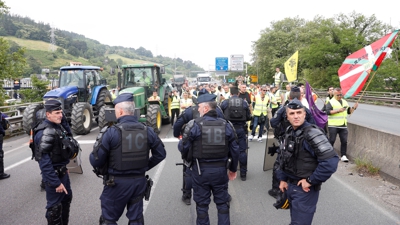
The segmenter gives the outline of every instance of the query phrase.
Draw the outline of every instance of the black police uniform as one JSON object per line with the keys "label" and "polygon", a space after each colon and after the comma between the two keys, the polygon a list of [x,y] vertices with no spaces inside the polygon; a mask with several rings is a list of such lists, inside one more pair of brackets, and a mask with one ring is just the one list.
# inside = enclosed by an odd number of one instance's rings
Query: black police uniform
{"label": "black police uniform", "polygon": [[[291,124],[287,120],[286,111],[286,107],[281,107],[275,114],[273,118],[272,117],[270,121],[271,127],[275,128],[274,129],[274,133],[276,140],[277,138],[280,144],[284,141],[282,139],[287,128]],[[277,158],[274,163],[273,167],[272,188],[268,192],[270,196],[276,197],[279,191],[279,181],[276,175],[276,171],[279,167],[279,163],[278,158]],[[305,119],[308,123],[312,124],[316,124],[316,123],[309,109],[305,108],[306,113],[306,117]],[[301,104],[301,102],[296,99],[297,100],[293,100],[287,101],[285,106],[289,103],[293,101],[298,102],[295,104]],[[274,152],[269,153],[273,156]]]}
{"label": "black police uniform", "polygon": [[[34,128],[38,126],[41,122],[45,120],[46,116],[46,108],[45,108],[38,110],[36,113],[36,124],[32,124],[32,128]],[[63,116],[61,121],[61,125],[65,130],[67,132],[67,136],[68,136],[72,137],[73,135],[69,124],[64,113],[63,112]],[[45,185],[43,180],[42,179],[40,186],[43,191],[45,189]]]}
{"label": "black police uniform", "polygon": [[[208,208],[211,200],[210,197],[212,192],[214,197],[214,201],[217,207],[218,213],[218,224],[230,224],[229,211],[229,203],[227,165],[229,156],[231,159],[231,163],[228,169],[233,172],[236,172],[238,163],[239,147],[233,126],[227,121],[223,119],[217,118],[217,114],[215,110],[211,110],[202,117],[192,120],[188,123],[183,134],[183,137],[178,146],[183,158],[186,158],[188,162],[191,162],[194,201],[196,202],[197,224],[210,224],[208,213]],[[204,94],[197,99],[199,103],[210,101],[215,95]]]}
{"label": "black police uniform", "polygon": [[[102,214],[100,218],[100,224],[116,224],[124,211],[125,207],[127,208],[127,216],[131,225],[135,224],[144,224],[143,209],[143,199],[146,188],[147,181],[145,177],[145,172],[149,170],[165,159],[166,153],[164,145],[153,129],[139,122],[136,116],[130,115],[125,115],[117,119],[117,124],[110,127],[104,127],[97,138],[93,151],[90,155],[90,163],[97,171],[101,170],[105,171],[104,182],[105,186],[100,197],[101,203]],[[120,95],[115,99],[114,104],[126,101],[133,102],[133,94],[125,93]],[[151,150],[151,158],[148,157]]]}
{"label": "black police uniform", "polygon": [[232,95],[229,99],[224,100],[221,104],[221,108],[223,111],[226,119],[230,121],[233,125],[235,129],[238,138],[240,155],[239,153],[240,172],[240,176],[242,180],[246,180],[247,170],[247,156],[246,152],[247,148],[247,139],[246,135],[247,131],[246,121],[251,120],[251,116],[249,106],[249,104],[241,98],[236,95]]}
{"label": "black police uniform", "polygon": [[[200,117],[200,114],[198,110],[198,105],[194,105],[196,106],[191,106],[185,109],[178,118],[174,124],[173,129],[173,135],[178,138],[183,132],[182,128],[186,124],[190,121],[190,120],[195,119]],[[192,204],[191,203],[191,199],[192,193],[191,194],[192,184],[191,171],[189,167],[187,167],[184,162],[183,169],[183,185],[182,189],[183,193],[182,200],[188,205]],[[216,110],[219,118],[224,118],[224,115],[222,111],[218,106]],[[206,89],[201,90],[203,91],[199,91],[199,96],[206,93]]]}
{"label": "black police uniform", "polygon": [[[294,130],[290,125],[285,134],[285,147],[281,148],[279,157],[280,163],[280,168],[276,171],[279,180],[284,181],[288,183],[287,195],[290,205],[291,224],[311,224],[315,213],[319,195],[319,191],[322,183],[326,181],[337,169],[339,158],[326,136],[317,126],[304,122],[301,126]],[[305,192],[300,184],[298,187],[298,182],[302,179],[306,179],[307,182],[312,185],[309,192]],[[294,109],[298,109],[304,106],[297,106],[293,103]],[[290,108],[292,103],[288,103]]]}
{"label": "black police uniform", "polygon": [[[46,208],[46,217],[49,225],[68,224],[69,216],[70,204],[72,200],[72,193],[69,176],[66,166],[69,162],[70,153],[65,149],[63,147],[62,140],[65,136],[59,124],[51,122],[46,118],[34,131],[35,160],[38,161],[42,175],[42,179],[45,185],[47,203]],[[45,104],[46,111],[50,112],[57,110],[61,110],[61,102],[54,100],[48,100]],[[60,186],[62,184],[63,184],[67,192],[56,192],[56,188]]]}

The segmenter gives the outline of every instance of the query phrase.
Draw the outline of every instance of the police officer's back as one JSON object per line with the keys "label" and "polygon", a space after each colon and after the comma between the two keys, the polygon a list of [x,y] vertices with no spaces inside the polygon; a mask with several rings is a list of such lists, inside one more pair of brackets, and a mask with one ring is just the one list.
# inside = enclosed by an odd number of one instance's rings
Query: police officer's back
{"label": "police officer's back", "polygon": [[[233,126],[226,120],[217,118],[215,96],[211,94],[203,94],[198,98],[200,118],[190,121],[185,128],[182,139],[179,144],[179,149],[183,157],[186,161],[191,162],[194,197],[196,203],[197,219],[197,224],[210,224],[208,214],[208,207],[210,201],[211,189],[218,211],[218,224],[230,224],[229,211],[229,197],[227,189],[229,179],[235,179],[238,162],[239,147]],[[227,166],[228,158],[231,158],[231,163]],[[230,172],[228,177],[227,168]],[[207,188],[203,185],[207,183]]]}
{"label": "police officer's back", "polygon": [[[128,211],[127,216],[132,224],[144,224],[143,211],[143,198],[146,188],[146,183],[145,172],[149,170],[165,159],[166,155],[165,149],[163,144],[152,128],[146,126],[138,121],[134,113],[135,105],[133,101],[133,94],[125,93],[118,96],[114,101],[117,120],[117,124],[110,127],[106,127],[101,130],[93,149],[90,159],[91,164],[99,175],[103,175],[104,183],[105,187],[100,198],[101,202],[102,214],[100,218],[100,224],[116,224],[125,207]],[[148,157],[151,150],[151,158]],[[115,204],[108,204],[112,201]]]}
{"label": "police officer's back", "polygon": [[[200,114],[198,110],[198,104],[196,100],[196,105],[187,108],[180,114],[173,127],[173,135],[178,138],[183,132],[183,128],[190,120],[199,118]],[[183,167],[183,182],[182,189],[181,189],[183,193],[182,197],[182,201],[186,203],[184,204],[190,205],[191,203],[192,191],[191,192],[192,186],[192,180],[191,176],[192,172],[184,162]],[[224,116],[222,110],[218,107],[216,108],[217,116],[220,118],[224,118]],[[199,97],[200,96],[207,93],[206,89],[203,89],[198,92]]]}
{"label": "police officer's back", "polygon": [[[187,108],[180,114],[173,127],[173,133],[174,137],[178,137],[182,134],[183,130],[182,131],[183,126],[189,122],[190,120],[195,119],[200,117],[200,114],[198,110],[198,104],[196,99],[196,102],[194,106],[191,106]],[[222,108],[216,107],[217,115],[220,118],[224,118],[224,115],[221,109]],[[203,89],[198,92],[198,96],[200,96],[207,93],[206,89]]]}
{"label": "police officer's back", "polygon": [[[247,156],[246,152],[247,148],[247,136],[246,138],[247,130],[246,121],[249,121],[251,119],[250,108],[248,102],[244,99],[239,97],[239,89],[236,87],[230,87],[231,98],[224,100],[221,104],[221,108],[224,113],[226,119],[230,121],[233,125],[235,129],[238,139],[239,149],[240,153],[239,157],[240,169],[240,176],[243,181],[247,180],[246,179],[247,173]],[[241,85],[244,87],[245,89],[245,85]]]}

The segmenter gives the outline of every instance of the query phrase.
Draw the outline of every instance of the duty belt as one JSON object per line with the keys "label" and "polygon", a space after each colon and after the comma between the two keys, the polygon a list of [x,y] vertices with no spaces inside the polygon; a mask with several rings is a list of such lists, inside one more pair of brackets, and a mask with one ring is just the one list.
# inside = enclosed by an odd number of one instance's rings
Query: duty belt
{"label": "duty belt", "polygon": [[224,167],[226,166],[226,162],[222,161],[218,161],[214,162],[199,162],[201,168],[202,167]]}
{"label": "duty belt", "polygon": [[68,170],[66,166],[60,166],[56,167],[52,167],[55,169],[55,172],[59,178],[63,177],[67,172],[67,170]]}

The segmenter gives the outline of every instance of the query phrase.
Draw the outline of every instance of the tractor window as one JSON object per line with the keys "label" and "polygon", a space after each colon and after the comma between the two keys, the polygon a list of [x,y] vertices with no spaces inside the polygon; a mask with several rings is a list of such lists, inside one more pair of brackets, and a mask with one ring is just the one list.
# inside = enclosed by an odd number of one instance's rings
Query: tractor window
{"label": "tractor window", "polygon": [[85,71],[86,79],[86,83],[88,86],[89,87],[94,87],[96,83],[94,71]]}
{"label": "tractor window", "polygon": [[124,73],[123,80],[123,87],[142,86],[151,86],[153,83],[153,77],[152,68],[128,68],[124,70],[123,75]]}
{"label": "tractor window", "polygon": [[83,77],[83,72],[80,70],[65,70],[60,72],[60,87],[71,86],[77,86],[81,88],[83,88],[84,84]]}

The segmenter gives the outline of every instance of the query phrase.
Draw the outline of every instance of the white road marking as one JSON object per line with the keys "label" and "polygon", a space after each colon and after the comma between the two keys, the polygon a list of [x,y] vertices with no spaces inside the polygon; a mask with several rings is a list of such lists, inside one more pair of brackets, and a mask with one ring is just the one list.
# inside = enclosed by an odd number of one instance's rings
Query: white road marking
{"label": "white road marking", "polygon": [[4,171],[6,171],[13,168],[18,166],[22,164],[31,160],[31,157],[29,157],[25,159],[11,165],[5,168]]}
{"label": "white road marking", "polygon": [[[158,167],[155,173],[153,179],[152,177],[153,182],[153,186],[152,187],[153,191],[154,191],[158,182],[160,176],[163,170],[166,161],[165,159],[160,163],[159,162]],[[149,204],[151,200],[153,195],[150,195],[149,201],[144,201],[143,204],[143,214],[145,214],[147,207]]]}

